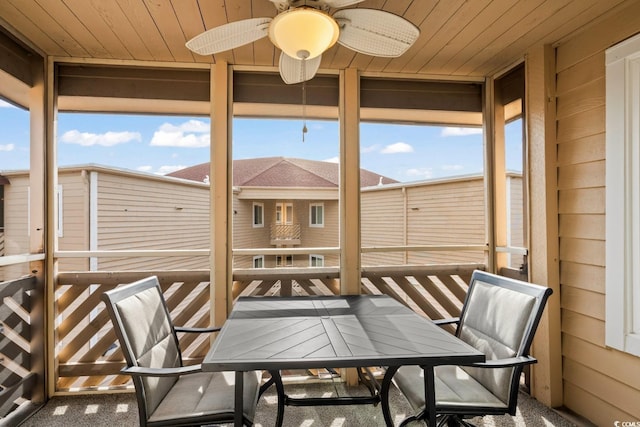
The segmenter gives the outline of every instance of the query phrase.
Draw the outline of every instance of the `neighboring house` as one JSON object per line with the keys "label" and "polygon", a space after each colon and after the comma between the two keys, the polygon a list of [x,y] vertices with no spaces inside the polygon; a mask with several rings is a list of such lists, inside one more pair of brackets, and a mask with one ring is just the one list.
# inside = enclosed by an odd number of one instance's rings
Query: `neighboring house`
{"label": "neighboring house", "polygon": [[[68,251],[110,250],[185,249],[209,249],[209,185],[151,174],[94,165],[83,165],[59,168],[57,196],[58,204],[57,218],[59,243],[58,249]],[[6,172],[2,173],[11,183],[4,186],[5,204],[5,255],[27,253],[29,245],[28,226],[30,219],[28,213],[29,174],[25,171]],[[140,258],[60,258],[59,271],[97,271],[158,269],[209,268],[208,256],[200,257]],[[16,272],[5,270],[8,278]]]}
{"label": "neighboring house", "polygon": [[[277,255],[243,255],[234,257],[235,268],[290,266],[339,266],[339,255],[306,254],[302,255],[287,252],[287,248],[337,247],[339,243],[338,225],[339,167],[337,163],[282,157],[233,160],[233,249],[263,248],[282,248],[282,253]],[[210,163],[203,163],[171,173],[169,176],[203,182],[209,179]],[[362,187],[397,183],[397,181],[361,168],[360,177]]]}
{"label": "neighboring house", "polygon": [[[209,163],[204,163],[163,176],[94,165],[59,168],[58,191],[58,225],[59,249],[65,251],[173,249],[209,249]],[[233,214],[233,249],[283,248],[279,255],[244,255],[234,257],[234,268],[290,266],[338,266],[338,255],[308,254],[292,254],[287,248],[338,247],[338,165],[334,163],[290,158],[273,157],[234,161]],[[362,169],[362,245],[366,247],[381,246],[485,244],[484,195],[483,176],[477,175],[403,183]],[[26,171],[4,172],[6,184],[0,187],[9,203],[2,205],[6,237],[5,255],[25,253],[28,247],[27,199],[29,179]],[[164,268],[209,268],[208,256],[177,258],[60,258],[59,271],[108,271]],[[464,262],[484,262],[484,252],[420,252],[363,253],[363,265],[418,264]],[[520,175],[510,174],[510,181],[515,182],[512,200],[514,232],[513,246],[523,246]],[[511,265],[518,267],[523,261],[517,258]]]}

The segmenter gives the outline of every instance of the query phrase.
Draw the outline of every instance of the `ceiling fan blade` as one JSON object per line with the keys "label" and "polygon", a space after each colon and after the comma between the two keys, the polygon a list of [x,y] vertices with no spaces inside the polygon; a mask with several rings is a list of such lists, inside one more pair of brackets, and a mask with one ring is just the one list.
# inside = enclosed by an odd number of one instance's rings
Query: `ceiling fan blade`
{"label": "ceiling fan blade", "polygon": [[332,8],[341,8],[353,5],[361,2],[365,0],[322,0],[321,2]]}
{"label": "ceiling fan blade", "polygon": [[357,9],[338,10],[333,16],[340,26],[340,35],[337,42],[357,52],[373,56],[390,57],[396,57],[402,55],[416,40],[420,33],[419,29],[409,21],[397,15],[385,11],[361,8]]}
{"label": "ceiling fan blade", "polygon": [[262,18],[255,18],[243,20],[226,24],[206,31],[193,38],[186,43],[186,47],[196,53],[203,55],[214,54],[235,48],[255,41],[268,35],[268,29],[272,18],[266,17]]}
{"label": "ceiling fan blade", "polygon": [[281,53],[279,64],[279,69],[281,77],[286,84],[291,84],[300,83],[312,79],[318,71],[321,60],[321,55],[311,59],[303,60],[292,58],[284,53]]}

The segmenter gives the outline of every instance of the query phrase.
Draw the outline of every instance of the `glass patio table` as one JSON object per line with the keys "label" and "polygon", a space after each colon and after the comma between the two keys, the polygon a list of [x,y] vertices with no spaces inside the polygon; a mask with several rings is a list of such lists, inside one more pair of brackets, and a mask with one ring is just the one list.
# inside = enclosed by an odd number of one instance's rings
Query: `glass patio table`
{"label": "glass patio table", "polygon": [[[393,425],[388,400],[388,393],[393,375],[401,365],[421,365],[424,369],[426,390],[434,390],[433,367],[438,365],[475,363],[485,361],[485,355],[389,296],[383,295],[360,295],[352,296],[268,297],[240,297],[202,364],[204,371],[235,371],[235,426],[242,426],[243,371],[266,370],[270,372],[278,394],[277,426],[282,425],[285,405],[319,405],[372,404],[380,402],[386,424]],[[280,376],[280,370],[292,369],[368,367],[381,365],[387,369],[381,385],[373,396],[294,399],[287,396]],[[428,404],[436,405],[433,393],[428,393]],[[435,425],[435,414],[431,415],[428,425]]]}

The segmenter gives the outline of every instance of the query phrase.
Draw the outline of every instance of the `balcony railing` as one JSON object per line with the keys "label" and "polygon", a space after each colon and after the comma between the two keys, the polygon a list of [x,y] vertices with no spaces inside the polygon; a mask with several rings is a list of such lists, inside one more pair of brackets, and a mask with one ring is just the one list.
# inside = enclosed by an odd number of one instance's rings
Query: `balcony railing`
{"label": "balcony railing", "polygon": [[[125,363],[116,343],[116,338],[103,303],[99,300],[102,293],[123,283],[128,283],[153,274],[158,276],[175,324],[187,326],[205,326],[209,324],[210,288],[208,270],[184,271],[90,272],[68,272],[58,274],[55,288],[56,386],[56,392],[115,390],[131,387],[129,377],[119,375],[119,370]],[[458,265],[422,265],[416,266],[368,267],[362,269],[361,294],[388,294],[425,316],[433,319],[458,316],[472,271],[486,268],[481,264]],[[233,298],[242,295],[324,295],[339,294],[339,268],[283,268],[279,269],[251,269],[234,271]],[[208,337],[194,337],[190,334],[179,338],[186,364],[199,363],[209,349]]]}
{"label": "balcony railing", "polygon": [[30,276],[0,283],[0,386],[0,425],[15,425],[11,418],[19,419],[29,413],[35,411],[38,405],[32,403],[32,399],[43,392],[36,389],[41,386],[42,378],[39,379],[38,369],[39,363],[37,357],[42,355],[41,341],[36,338],[43,331],[37,327],[37,320],[41,315],[37,301],[39,297],[36,288],[37,281],[35,277]]}
{"label": "balcony railing", "polygon": [[270,235],[271,245],[299,245],[301,242],[301,229],[300,224],[271,224]]}

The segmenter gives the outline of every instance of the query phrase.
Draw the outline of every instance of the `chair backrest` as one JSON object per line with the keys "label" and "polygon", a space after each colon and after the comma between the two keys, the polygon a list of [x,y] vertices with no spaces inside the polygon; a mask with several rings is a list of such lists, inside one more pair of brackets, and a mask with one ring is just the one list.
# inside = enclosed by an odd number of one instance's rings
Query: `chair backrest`
{"label": "chair backrest", "polygon": [[[128,367],[135,366],[157,368],[178,367],[183,365],[175,331],[157,277],[152,276],[104,293],[102,298],[106,305]],[[145,425],[149,414],[153,413],[166,394],[177,380],[177,377],[143,377],[133,376],[141,418],[145,416],[145,420],[141,420],[141,425]]]}
{"label": "chair backrest", "polygon": [[[487,360],[508,358],[528,355],[530,347],[547,299],[553,291],[549,288],[476,270],[472,275],[466,299],[462,309],[456,335],[466,342],[485,353]],[[511,408],[511,411],[515,411],[519,383],[522,366],[515,368],[500,368],[492,369],[464,367],[467,372]]]}

